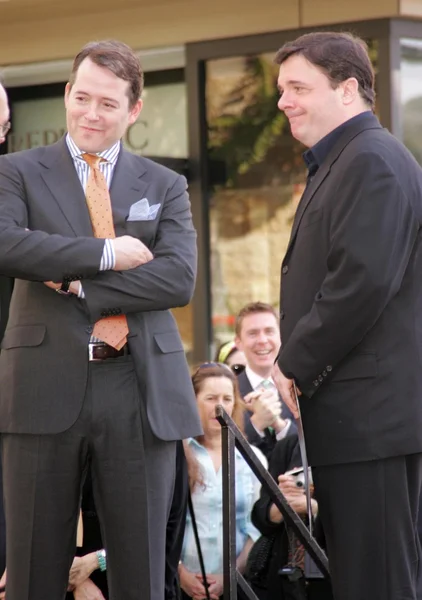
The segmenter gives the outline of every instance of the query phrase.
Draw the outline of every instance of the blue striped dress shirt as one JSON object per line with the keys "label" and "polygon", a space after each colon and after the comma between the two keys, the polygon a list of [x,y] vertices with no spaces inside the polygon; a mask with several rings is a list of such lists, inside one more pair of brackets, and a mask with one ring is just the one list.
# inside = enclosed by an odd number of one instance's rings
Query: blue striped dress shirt
{"label": "blue striped dress shirt", "polygon": [[[223,572],[223,522],[222,499],[222,466],[216,473],[212,458],[206,448],[194,439],[190,437],[188,444],[200,466],[203,479],[204,487],[197,486],[192,495],[192,499],[205,566],[206,572],[210,574],[218,574]],[[235,448],[235,462],[236,484],[235,496],[236,500],[236,555],[239,555],[249,537],[255,542],[260,535],[258,530],[251,523],[251,513],[254,503],[258,499],[260,490],[260,483],[238,450]],[[188,512],[181,559],[185,567],[191,572],[200,573],[200,567],[191,518]],[[267,468],[267,460],[259,449],[252,446],[251,447],[263,465]]]}
{"label": "blue striped dress shirt", "polygon": [[[89,172],[90,168],[87,162],[82,157],[84,153],[76,145],[68,133],[66,137],[66,142],[76,170],[78,177],[85,192],[89,176]],[[99,166],[100,170],[104,175],[109,189],[121,147],[120,141],[117,141],[111,148],[96,154],[104,159]],[[112,241],[106,238],[103,253],[99,267],[100,271],[110,270],[114,268],[115,262],[115,253]],[[79,294],[79,298],[85,298],[81,284]]]}

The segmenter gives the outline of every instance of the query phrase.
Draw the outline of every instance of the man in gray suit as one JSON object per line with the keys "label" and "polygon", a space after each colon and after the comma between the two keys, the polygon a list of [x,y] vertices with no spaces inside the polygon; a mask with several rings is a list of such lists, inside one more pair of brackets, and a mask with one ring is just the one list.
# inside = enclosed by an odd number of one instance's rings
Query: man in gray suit
{"label": "man in gray suit", "polygon": [[[124,43],[112,41],[87,44],[76,57],[65,95],[68,134],[57,144],[5,156],[0,159],[0,274],[16,278],[0,360],[0,429],[2,437],[7,533],[7,600],[59,600],[65,597],[69,570],[74,554],[81,485],[88,465],[92,472],[94,493],[107,555],[107,571],[111,600],[161,599],[164,595],[165,530],[174,486],[176,440],[201,433],[201,429],[183,348],[170,308],[187,304],[193,294],[196,266],[196,239],[184,177],[148,160],[124,151],[120,141],[128,126],[136,121],[141,109],[142,72],[137,57]],[[105,182],[105,194],[110,196],[115,237],[94,235],[96,215],[87,203],[94,168],[88,160],[97,160],[101,156],[98,178]],[[109,345],[93,334],[95,324],[111,317],[122,317],[128,328],[122,343]]]}

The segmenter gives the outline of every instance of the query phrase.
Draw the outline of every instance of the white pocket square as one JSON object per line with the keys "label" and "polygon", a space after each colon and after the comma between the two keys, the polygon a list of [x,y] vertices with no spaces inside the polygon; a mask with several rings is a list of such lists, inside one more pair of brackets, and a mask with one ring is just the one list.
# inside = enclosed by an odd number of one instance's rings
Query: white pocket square
{"label": "white pocket square", "polygon": [[129,214],[127,220],[128,221],[141,221],[154,220],[156,217],[159,209],[162,203],[155,204],[151,206],[150,205],[147,198],[142,198],[142,199],[134,203],[130,208]]}

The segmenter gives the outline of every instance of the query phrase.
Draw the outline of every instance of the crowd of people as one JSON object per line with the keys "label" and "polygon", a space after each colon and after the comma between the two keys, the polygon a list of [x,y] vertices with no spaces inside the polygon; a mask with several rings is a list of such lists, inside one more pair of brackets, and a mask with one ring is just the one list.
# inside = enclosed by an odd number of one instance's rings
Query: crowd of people
{"label": "crowd of people", "polygon": [[[215,362],[204,363],[193,369],[192,382],[204,434],[187,439],[178,445],[176,460],[177,464],[173,497],[166,530],[165,600],[193,598],[198,600],[209,597],[216,600],[223,595],[223,527],[221,427],[215,416],[215,407],[221,404],[248,439],[260,461],[269,471],[296,512],[306,518],[306,501],[303,488],[296,486],[295,475],[284,474],[301,465],[296,429],[289,410],[283,406],[271,377],[271,369],[281,346],[277,313],[271,305],[256,301],[245,306],[237,316],[235,338],[226,342],[216,351]],[[278,573],[289,561],[289,543],[282,517],[265,492],[260,492],[260,484],[237,449],[235,455],[237,568],[248,577],[247,562],[252,545],[259,539],[277,532],[277,540],[272,545],[272,556],[265,566],[261,565],[259,576],[250,574],[250,583],[260,600],[271,598],[273,593],[283,599],[282,581]],[[82,491],[81,514],[81,534],[78,547],[69,572],[67,600],[108,600],[107,569],[107,554],[104,548],[93,492],[91,470],[88,466]],[[326,582],[322,595],[308,598],[331,599],[329,588]],[[0,528],[0,546],[5,547],[5,526]],[[202,554],[206,577],[204,582],[198,552]],[[0,587],[7,585],[7,568],[0,582]],[[309,584],[309,589],[322,584],[318,579]],[[192,512],[187,509],[189,494],[192,500]],[[199,537],[195,538],[193,527],[194,518]],[[5,591],[0,591],[0,599],[5,597]],[[316,503],[313,499],[313,509],[317,511]],[[5,567],[5,553],[1,564]]]}

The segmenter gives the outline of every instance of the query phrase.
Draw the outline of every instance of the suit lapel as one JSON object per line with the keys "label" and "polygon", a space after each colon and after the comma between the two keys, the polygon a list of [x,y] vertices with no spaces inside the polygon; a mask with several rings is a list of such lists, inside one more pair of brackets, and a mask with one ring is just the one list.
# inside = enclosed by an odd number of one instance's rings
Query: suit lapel
{"label": "suit lapel", "polygon": [[77,174],[64,137],[60,141],[53,145],[45,147],[43,154],[39,160],[43,168],[41,175],[55,200],[59,206],[65,218],[76,236],[93,236],[93,233],[83,189]]}
{"label": "suit lapel", "polygon": [[307,185],[299,202],[295,215],[293,223],[289,243],[287,248],[286,255],[296,236],[298,228],[305,211],[318,189],[329,173],[332,165],[326,161],[324,165],[320,167],[315,175]]}
{"label": "suit lapel", "polygon": [[293,244],[297,234],[300,223],[306,210],[319,188],[330,172],[333,165],[350,142],[358,135],[362,132],[369,129],[381,128],[379,121],[372,113],[364,119],[346,129],[341,136],[333,146],[327,157],[312,180],[307,186],[297,208],[288,245],[285,256],[285,260]]}

